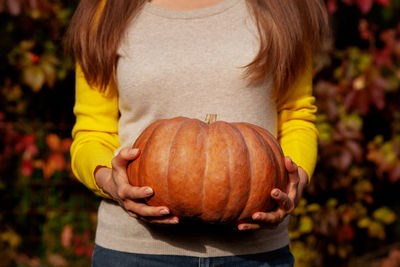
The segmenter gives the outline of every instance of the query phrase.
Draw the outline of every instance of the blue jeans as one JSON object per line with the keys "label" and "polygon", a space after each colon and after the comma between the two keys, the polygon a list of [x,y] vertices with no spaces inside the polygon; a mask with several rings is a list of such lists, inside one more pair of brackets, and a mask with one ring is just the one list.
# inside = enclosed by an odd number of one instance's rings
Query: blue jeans
{"label": "blue jeans", "polygon": [[248,255],[213,257],[208,258],[187,256],[167,255],[138,254],[115,251],[96,245],[94,251],[92,261],[92,267],[129,267],[133,266],[144,267],[178,267],[182,266],[205,267],[223,266],[230,267],[254,267],[258,266],[271,267],[279,266],[280,267],[292,267],[294,264],[294,258],[290,251],[288,246],[282,248],[274,251],[264,253]]}

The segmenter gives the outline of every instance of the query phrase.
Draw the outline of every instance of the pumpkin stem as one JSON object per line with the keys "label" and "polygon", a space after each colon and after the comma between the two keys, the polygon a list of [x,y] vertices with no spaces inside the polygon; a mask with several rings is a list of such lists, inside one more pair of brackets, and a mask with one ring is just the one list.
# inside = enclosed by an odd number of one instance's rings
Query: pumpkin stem
{"label": "pumpkin stem", "polygon": [[217,117],[217,115],[215,114],[207,114],[206,117],[205,122],[208,124],[214,123],[216,121]]}

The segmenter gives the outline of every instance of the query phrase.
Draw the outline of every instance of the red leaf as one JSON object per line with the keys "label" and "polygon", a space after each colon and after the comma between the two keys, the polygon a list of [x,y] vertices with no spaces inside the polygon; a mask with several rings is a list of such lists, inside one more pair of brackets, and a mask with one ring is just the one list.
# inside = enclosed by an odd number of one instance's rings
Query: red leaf
{"label": "red leaf", "polygon": [[68,152],[70,149],[72,143],[72,139],[70,138],[66,138],[62,140],[61,145],[61,151],[66,152]]}
{"label": "red leaf", "polygon": [[339,149],[341,150],[338,150],[336,155],[332,157],[331,163],[332,161],[332,166],[336,167],[339,170],[343,171],[347,169],[350,165],[352,163],[353,157],[349,150],[345,150]]}
{"label": "red leaf", "polygon": [[25,150],[27,146],[34,144],[35,140],[35,136],[33,134],[29,134],[24,136],[16,143],[14,148],[16,153],[20,153],[24,151]]}
{"label": "red leaf", "polygon": [[350,110],[353,105],[353,104],[356,100],[357,96],[357,91],[355,90],[351,90],[344,98],[344,102],[343,104],[346,111]]}
{"label": "red leaf", "polygon": [[355,160],[359,163],[361,163],[363,160],[364,152],[363,154],[363,149],[358,142],[352,141],[354,140],[348,140],[350,141],[346,142],[346,147],[352,154]]}
{"label": "red leaf", "polygon": [[342,2],[348,5],[352,5],[353,4],[353,0],[342,0]]}
{"label": "red leaf", "polygon": [[337,8],[337,1],[335,0],[327,0],[327,9],[330,14],[332,14],[336,12]]}
{"label": "red leaf", "polygon": [[344,225],[339,229],[338,234],[339,241],[340,240],[348,240],[350,241],[354,239],[355,235],[354,228],[349,225]]}
{"label": "red leaf", "polygon": [[369,89],[370,97],[371,101],[375,106],[377,109],[382,110],[385,106],[385,88],[387,88],[387,81],[381,78],[376,78],[374,82],[374,86]]}
{"label": "red leaf", "polygon": [[386,47],[380,50],[376,50],[372,51],[372,54],[375,62],[377,66],[385,65],[389,67],[391,67],[393,66],[393,62],[391,57],[392,53],[391,49],[387,46]]}
{"label": "red leaf", "polygon": [[364,90],[358,91],[359,93],[357,98],[357,102],[355,104],[355,109],[357,110],[359,114],[364,115],[368,113],[370,106],[370,100],[366,91]]}
{"label": "red leaf", "polygon": [[59,135],[53,134],[48,134],[46,137],[46,143],[52,151],[57,151],[60,149],[61,143],[61,139],[57,136]]}
{"label": "red leaf", "polygon": [[28,52],[28,56],[32,63],[35,64],[39,63],[40,59],[40,58],[37,54],[30,52]]}
{"label": "red leaf", "polygon": [[395,182],[399,180],[400,178],[400,164],[397,164],[389,173],[389,180],[394,183]]}
{"label": "red leaf", "polygon": [[37,7],[37,1],[35,0],[29,0],[30,7],[33,9],[36,9]]}
{"label": "red leaf", "polygon": [[34,165],[32,161],[24,160],[23,162],[22,160],[21,168],[20,166],[22,175],[27,176],[28,176],[28,177],[32,175],[34,167]]}
{"label": "red leaf", "polygon": [[378,4],[386,6],[390,6],[391,4],[391,0],[375,0]]}
{"label": "red leaf", "polygon": [[373,0],[356,0],[356,2],[363,14],[364,14],[368,13],[371,9],[373,4]]}
{"label": "red leaf", "polygon": [[55,171],[61,171],[65,168],[66,164],[66,162],[63,154],[58,152],[55,152],[50,155],[45,162],[42,167],[44,178],[48,179],[49,178],[53,175]]}
{"label": "red leaf", "polygon": [[361,115],[365,115],[369,110],[370,106],[370,100],[368,94],[366,90],[352,90],[345,96],[344,103],[345,108],[347,111],[353,108],[357,111],[357,113]]}
{"label": "red leaf", "polygon": [[61,239],[61,243],[63,247],[67,248],[71,247],[72,243],[73,233],[73,227],[70,225],[65,225],[63,229],[60,237]]}
{"label": "red leaf", "polygon": [[85,255],[86,250],[85,246],[81,245],[78,245],[75,249],[74,251],[76,256],[81,256]]}
{"label": "red leaf", "polygon": [[383,31],[380,35],[380,39],[388,46],[392,48],[395,46],[396,42],[396,37],[397,33],[395,29],[390,29]]}
{"label": "red leaf", "polygon": [[365,40],[368,40],[372,38],[373,37],[373,33],[372,32],[369,28],[369,25],[367,20],[365,19],[361,19],[359,23],[359,24],[358,28],[360,33],[360,37]]}
{"label": "red leaf", "polygon": [[94,249],[94,247],[93,246],[89,246],[87,247],[86,248],[86,253],[85,253],[87,257],[90,257],[88,258],[92,257]]}
{"label": "red leaf", "polygon": [[31,144],[27,144],[24,152],[24,157],[31,158],[39,154],[39,151],[36,145],[37,144],[32,143]]}
{"label": "red leaf", "polygon": [[7,0],[7,4],[10,14],[15,16],[20,14],[21,10],[21,5],[20,1],[16,0]]}

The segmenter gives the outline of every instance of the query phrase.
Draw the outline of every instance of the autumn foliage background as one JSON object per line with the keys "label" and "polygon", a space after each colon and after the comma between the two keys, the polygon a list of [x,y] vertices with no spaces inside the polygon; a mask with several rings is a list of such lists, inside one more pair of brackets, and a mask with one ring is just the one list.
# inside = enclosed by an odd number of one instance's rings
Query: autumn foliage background
{"label": "autumn foliage background", "polygon": [[[319,109],[317,123],[320,135],[318,164],[314,176],[290,222],[291,248],[296,258],[296,266],[400,266],[400,105],[400,0],[325,0],[331,17],[333,33],[323,52],[315,56],[314,91]],[[71,57],[63,53],[62,40],[77,1],[61,0],[0,0],[0,173],[0,266],[89,266],[93,245],[98,199],[74,179],[70,166],[69,149],[71,142],[70,134],[74,119],[72,112],[74,97],[74,64]]]}

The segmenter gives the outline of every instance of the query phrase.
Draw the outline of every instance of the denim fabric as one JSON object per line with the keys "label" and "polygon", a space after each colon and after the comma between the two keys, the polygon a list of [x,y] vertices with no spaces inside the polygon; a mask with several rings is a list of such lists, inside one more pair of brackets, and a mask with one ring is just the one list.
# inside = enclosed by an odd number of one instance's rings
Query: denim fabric
{"label": "denim fabric", "polygon": [[187,256],[165,255],[140,254],[121,252],[107,249],[97,245],[96,244],[94,251],[92,261],[92,267],[129,267],[133,266],[142,267],[178,267],[182,266],[195,267],[215,267],[219,266],[234,267],[254,267],[258,266],[271,267],[292,267],[294,264],[294,258],[290,251],[288,246],[282,248],[274,251],[258,254],[234,256],[212,257],[208,258]]}

